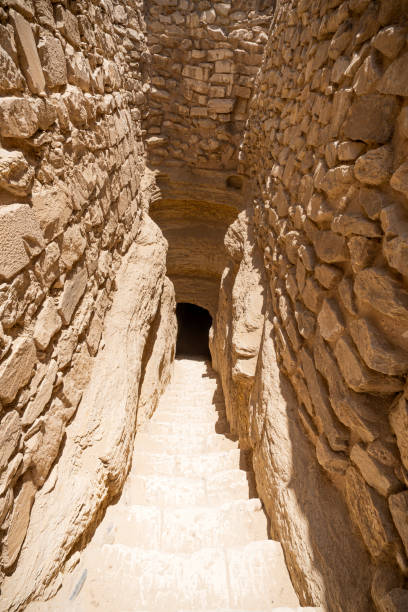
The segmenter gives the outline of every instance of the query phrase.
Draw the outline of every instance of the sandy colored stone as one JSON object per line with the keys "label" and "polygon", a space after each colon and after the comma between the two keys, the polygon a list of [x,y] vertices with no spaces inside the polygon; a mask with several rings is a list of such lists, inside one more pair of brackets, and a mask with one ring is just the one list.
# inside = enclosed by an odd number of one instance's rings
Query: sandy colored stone
{"label": "sandy colored stone", "polygon": [[2,246],[0,257],[0,277],[6,279],[10,279],[26,266],[30,263],[31,258],[39,254],[44,246],[43,236],[32,209],[27,204],[13,204],[0,207],[0,239]]}
{"label": "sandy colored stone", "polygon": [[5,404],[12,402],[20,388],[26,384],[31,378],[36,360],[36,352],[33,340],[27,336],[21,336],[14,341],[11,353],[0,365],[0,398]]}
{"label": "sandy colored stone", "polygon": [[385,72],[377,87],[380,92],[387,94],[391,94],[399,96],[408,96],[408,77],[406,73],[406,64],[408,60],[408,54],[406,53],[392,62]]}
{"label": "sandy colored stone", "polygon": [[360,272],[356,275],[354,286],[354,290],[358,298],[372,307],[379,312],[402,321],[408,321],[408,293],[399,282],[395,280],[383,269],[374,267],[365,269]]}
{"label": "sandy colored stone", "polygon": [[15,29],[20,58],[20,63],[30,89],[34,94],[44,94],[45,81],[32,29],[30,23],[23,18],[20,14],[12,10],[10,13],[10,17]]}
{"label": "sandy colored stone", "polygon": [[26,97],[3,97],[0,107],[0,133],[2,137],[21,138],[28,138],[36,132],[39,126],[39,107],[36,100],[27,98]]}
{"label": "sandy colored stone", "polygon": [[355,319],[349,323],[351,336],[366,364],[374,370],[389,375],[402,375],[408,370],[408,359],[405,353],[389,343],[382,333],[371,323],[367,320],[363,319]]}
{"label": "sandy colored stone", "polygon": [[53,298],[47,298],[45,301],[37,318],[33,334],[33,338],[39,349],[44,350],[48,347],[51,339],[62,326],[62,322],[55,306]]}
{"label": "sandy colored stone", "polygon": [[5,414],[0,422],[0,434],[1,438],[0,447],[0,472],[4,470],[10,457],[16,449],[20,439],[21,431],[21,424],[19,416],[15,410],[12,410]]}
{"label": "sandy colored stone", "polygon": [[0,91],[3,93],[13,93],[11,92],[22,90],[24,86],[24,79],[21,72],[13,60],[4,48],[0,45]]}
{"label": "sandy colored stone", "polygon": [[76,262],[82,255],[85,249],[87,243],[79,225],[71,225],[64,231],[62,243],[61,258],[67,269],[70,270]]}
{"label": "sandy colored stone", "polygon": [[29,403],[25,409],[22,420],[23,425],[31,425],[42,412],[44,408],[49,401],[51,397],[58,369],[56,361],[52,359],[48,367],[44,377],[38,388],[35,396]]}
{"label": "sandy colored stone", "polygon": [[0,187],[18,196],[25,196],[30,192],[34,176],[34,169],[27,161],[22,153],[18,151],[9,151],[5,149],[0,149]]}
{"label": "sandy colored stone", "polygon": [[392,516],[395,524],[403,542],[406,553],[408,550],[408,527],[406,519],[407,515],[408,507],[408,491],[404,491],[390,496],[389,501],[389,505]]}
{"label": "sandy colored stone", "polygon": [[87,272],[86,268],[80,268],[80,267],[75,270],[70,278],[65,282],[63,291],[60,297],[57,309],[65,325],[69,324],[75,309],[85,290],[88,278]]}
{"label": "sandy colored stone", "polygon": [[36,489],[28,472],[23,478],[21,490],[15,499],[9,527],[6,536],[3,541],[2,557],[2,561],[5,567],[9,567],[15,562],[26,535],[31,510],[35,495]]}
{"label": "sandy colored stone", "polygon": [[403,193],[408,198],[408,161],[399,166],[392,176],[390,182],[391,186],[396,190]]}
{"label": "sandy colored stone", "polygon": [[405,398],[401,397],[396,403],[391,412],[389,417],[391,426],[396,436],[399,450],[401,454],[402,463],[403,463],[406,469],[408,469],[408,406]]}
{"label": "sandy colored stone", "polygon": [[64,185],[58,184],[54,187],[44,187],[40,185],[34,185],[32,196],[32,201],[33,209],[43,232],[46,238],[50,240],[61,232],[71,215],[73,206],[69,193]]}
{"label": "sandy colored stone", "polygon": [[378,495],[372,488],[368,486],[356,468],[350,467],[347,471],[347,477],[346,481],[347,491],[347,499],[353,520],[360,530],[363,538],[367,547],[373,556],[379,557],[385,549],[391,545],[396,539],[396,533],[389,514],[385,500]]}
{"label": "sandy colored stone", "polygon": [[388,146],[384,146],[369,151],[357,159],[354,172],[357,179],[363,183],[371,185],[379,185],[387,180],[391,177],[392,169],[392,152]]}
{"label": "sandy colored stone", "polygon": [[66,61],[61,43],[58,39],[51,35],[47,30],[42,30],[38,46],[38,51],[47,85],[50,89],[61,87],[67,83],[67,70]]}
{"label": "sandy colored stone", "polygon": [[336,340],[344,331],[344,327],[341,314],[335,302],[329,300],[325,300],[317,319],[321,334],[325,340],[332,341]]}
{"label": "sandy colored stone", "polygon": [[397,491],[401,488],[401,484],[395,475],[393,469],[382,464],[374,458],[369,455],[360,444],[355,444],[351,450],[350,457],[351,459],[359,469],[367,483],[378,491],[383,496],[387,498],[393,492]]}
{"label": "sandy colored stone", "polygon": [[397,56],[402,49],[404,45],[406,32],[403,27],[396,25],[391,25],[380,30],[374,39],[373,46],[388,58],[393,59]]}
{"label": "sandy colored stone", "polygon": [[356,392],[360,392],[392,394],[400,391],[403,387],[402,383],[399,379],[385,376],[369,369],[365,366],[349,337],[345,336],[338,340],[334,348],[334,352],[342,374],[348,386]]}

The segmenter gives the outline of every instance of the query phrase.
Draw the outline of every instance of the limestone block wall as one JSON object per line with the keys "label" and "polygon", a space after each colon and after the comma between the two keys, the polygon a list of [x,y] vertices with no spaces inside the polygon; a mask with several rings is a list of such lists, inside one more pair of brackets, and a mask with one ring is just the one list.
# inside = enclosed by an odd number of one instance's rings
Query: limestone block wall
{"label": "limestone block wall", "polygon": [[261,61],[268,26],[274,3],[236,0],[210,2],[206,0],[195,2],[187,0],[153,0],[147,6],[148,43],[151,53],[152,88],[149,97],[149,107],[144,124],[150,163],[156,166],[166,163],[218,170],[236,168],[238,149],[247,115],[248,101],[251,95],[254,78]]}
{"label": "limestone block wall", "polygon": [[[341,1],[282,0],[277,6],[250,107],[241,153],[244,166],[251,175],[254,199],[245,219],[233,225],[225,241],[231,261],[224,271],[212,352],[222,376],[232,422],[245,444],[253,447],[258,486],[269,512],[275,533],[282,539],[293,578],[304,601],[325,602],[332,610],[402,610],[408,607],[407,575],[408,433],[407,379],[408,365],[408,128],[408,64],[407,27],[408,5],[404,0],[380,1],[359,0]],[[244,304],[252,299],[252,317],[245,316]],[[246,295],[241,286],[244,274],[252,290]]]}
{"label": "limestone block wall", "polygon": [[226,229],[243,207],[246,176],[237,175],[239,145],[248,113],[248,103],[261,59],[275,2],[231,0],[224,1],[154,0],[146,4],[147,40],[151,56],[151,89],[148,95],[148,107],[143,115],[143,124],[150,167],[156,169],[159,192],[152,208],[152,215],[169,242],[168,273],[175,287],[177,300],[196,303],[208,309],[214,316],[217,309],[219,283],[226,260],[222,243]]}
{"label": "limestone block wall", "polygon": [[[74,418],[81,396],[91,376],[92,365],[99,348],[105,313],[109,310],[116,287],[116,272],[131,243],[136,242],[147,222],[149,180],[145,175],[144,147],[142,142],[141,115],[145,101],[147,52],[142,3],[136,0],[126,2],[90,0],[55,2],[48,0],[3,0],[0,10],[0,523],[1,547],[0,578],[13,572],[29,523],[32,505],[64,447],[66,427]],[[163,244],[157,260],[161,262],[154,291],[150,295],[152,306],[159,307],[164,276],[165,244]],[[148,310],[137,313],[149,324],[155,315]],[[75,533],[77,537],[92,519],[91,511]],[[172,321],[169,290],[165,302],[168,321]],[[146,278],[142,277],[139,288],[141,296]]]}

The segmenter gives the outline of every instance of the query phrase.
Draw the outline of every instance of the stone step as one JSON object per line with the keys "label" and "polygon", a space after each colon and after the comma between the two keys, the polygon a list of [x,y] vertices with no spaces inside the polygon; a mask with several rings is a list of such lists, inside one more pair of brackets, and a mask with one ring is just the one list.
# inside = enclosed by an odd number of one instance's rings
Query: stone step
{"label": "stone step", "polygon": [[267,520],[259,499],[250,499],[225,503],[215,508],[198,508],[164,509],[162,516],[162,533],[161,544],[162,550],[169,552],[192,552],[207,547],[229,547],[243,545],[252,541],[267,540]]}
{"label": "stone step", "polygon": [[202,453],[197,455],[187,454],[169,454],[165,452],[155,453],[145,450],[136,450],[133,455],[132,464],[133,472],[142,475],[146,475],[191,476],[205,477],[206,475],[231,469],[248,469],[248,462],[247,455],[236,448],[228,450],[209,453]]}
{"label": "stone step", "polygon": [[74,605],[89,605],[93,602],[103,602],[103,610],[149,610],[175,612],[183,609],[194,610],[228,609],[253,611],[270,610],[284,606],[295,607],[299,605],[288,575],[280,543],[271,541],[262,541],[235,548],[208,548],[189,554],[174,554],[128,547],[119,544],[105,545],[100,549],[87,551],[81,564],[81,572],[87,570],[86,579]]}
{"label": "stone step", "polygon": [[129,505],[149,505],[178,507],[204,505],[219,505],[225,502],[253,497],[253,474],[237,469],[223,471],[214,475],[210,475],[206,478],[194,477],[148,475],[148,476],[131,473],[125,485],[123,496],[124,501]]}
{"label": "stone step", "polygon": [[168,408],[158,410],[160,411],[155,412],[151,420],[152,421],[156,420],[177,423],[181,422],[202,423],[210,423],[214,424],[219,421],[226,422],[226,417],[224,409],[218,411],[214,408],[206,410],[192,406],[192,407],[176,409]]}
{"label": "stone step", "polygon": [[226,503],[214,508],[196,506],[177,509],[138,505],[110,507],[107,511],[104,531],[96,534],[98,544],[115,543],[135,547],[179,553],[193,552],[203,548],[214,547],[228,547],[242,545],[254,541],[267,540],[267,520],[259,498]]}
{"label": "stone step", "polygon": [[253,472],[248,472],[241,470],[234,469],[224,471],[214,474],[207,475],[206,480],[206,488],[208,504],[219,505],[226,501],[252,498],[257,497],[255,480]]}
{"label": "stone step", "polygon": [[192,436],[205,436],[212,433],[223,433],[227,427],[224,422],[219,426],[215,423],[207,422],[205,421],[201,423],[187,422],[179,421],[181,422],[176,423],[171,420],[166,421],[164,420],[151,420],[145,425],[144,430],[145,433],[159,435],[176,435],[184,438]]}
{"label": "stone step", "polygon": [[183,437],[183,438],[176,434],[154,434],[143,431],[139,431],[136,435],[134,448],[136,453],[138,451],[163,452],[165,450],[169,454],[198,454],[210,452],[218,452],[238,448],[238,442],[225,436],[214,433],[207,434],[204,436],[198,435]]}

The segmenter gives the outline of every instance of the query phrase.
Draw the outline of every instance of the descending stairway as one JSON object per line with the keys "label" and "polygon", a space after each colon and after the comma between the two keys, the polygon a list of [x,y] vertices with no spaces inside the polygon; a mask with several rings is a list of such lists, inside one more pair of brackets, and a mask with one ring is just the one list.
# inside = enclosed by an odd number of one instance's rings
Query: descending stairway
{"label": "descending stairway", "polygon": [[267,520],[256,494],[254,479],[245,456],[228,434],[222,395],[214,373],[206,361],[198,359],[180,358],[176,360],[173,378],[153,417],[136,436],[132,468],[120,500],[108,509],[91,542],[82,553],[79,562],[65,577],[58,595],[47,602],[31,604],[27,610],[86,612],[93,610],[108,612],[242,610],[300,610],[298,600],[290,581],[280,543],[267,539]]}

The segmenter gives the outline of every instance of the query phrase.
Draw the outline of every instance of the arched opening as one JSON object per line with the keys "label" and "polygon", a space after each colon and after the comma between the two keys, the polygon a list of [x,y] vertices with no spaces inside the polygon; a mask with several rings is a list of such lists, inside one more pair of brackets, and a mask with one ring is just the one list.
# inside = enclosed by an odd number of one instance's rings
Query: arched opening
{"label": "arched opening", "polygon": [[200,355],[210,359],[209,342],[209,332],[212,322],[212,318],[207,310],[194,304],[181,302],[177,304],[176,311],[178,325],[178,329],[176,349],[176,355]]}

